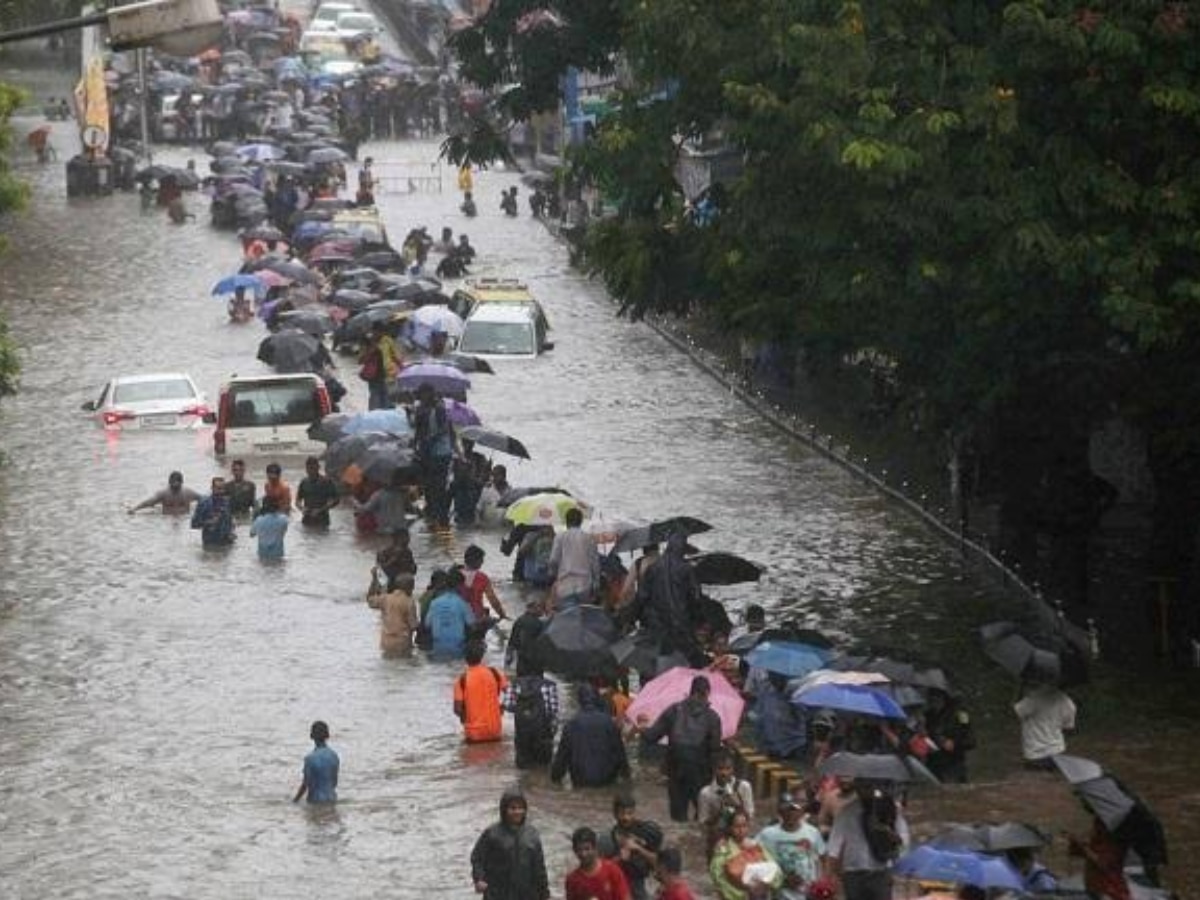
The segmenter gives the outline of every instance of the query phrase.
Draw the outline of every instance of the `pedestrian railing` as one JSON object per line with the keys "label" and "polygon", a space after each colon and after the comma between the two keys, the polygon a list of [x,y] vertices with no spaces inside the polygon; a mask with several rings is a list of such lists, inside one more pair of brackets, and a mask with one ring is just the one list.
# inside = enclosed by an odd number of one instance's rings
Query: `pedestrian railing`
{"label": "pedestrian railing", "polygon": [[394,194],[443,193],[443,175],[440,163],[426,166],[390,161],[375,161],[372,166],[377,193]]}

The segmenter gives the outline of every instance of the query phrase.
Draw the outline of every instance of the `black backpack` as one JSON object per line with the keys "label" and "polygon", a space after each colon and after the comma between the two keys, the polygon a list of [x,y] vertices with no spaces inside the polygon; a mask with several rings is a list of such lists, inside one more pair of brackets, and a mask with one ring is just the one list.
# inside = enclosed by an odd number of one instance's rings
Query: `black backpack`
{"label": "black backpack", "polygon": [[517,732],[528,739],[543,741],[552,737],[552,723],[543,697],[541,688],[543,679],[538,676],[523,676],[515,680],[516,698],[514,708],[514,719]]}
{"label": "black backpack", "polygon": [[893,861],[901,849],[902,841],[896,827],[897,807],[893,798],[881,791],[875,791],[872,797],[863,801],[862,820],[863,832],[872,855],[878,862],[885,863]]}

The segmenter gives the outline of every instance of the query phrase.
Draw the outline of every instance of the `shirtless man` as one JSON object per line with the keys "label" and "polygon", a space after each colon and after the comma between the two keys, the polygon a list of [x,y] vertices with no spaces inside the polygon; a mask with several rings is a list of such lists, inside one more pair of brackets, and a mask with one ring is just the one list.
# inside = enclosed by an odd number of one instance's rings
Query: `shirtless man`
{"label": "shirtless man", "polygon": [[162,514],[179,515],[187,515],[190,511],[191,505],[201,499],[200,495],[192,489],[183,487],[183,474],[177,471],[172,471],[169,476],[167,487],[158,491],[154,494],[127,510],[128,514],[133,514],[142,509],[161,505]]}

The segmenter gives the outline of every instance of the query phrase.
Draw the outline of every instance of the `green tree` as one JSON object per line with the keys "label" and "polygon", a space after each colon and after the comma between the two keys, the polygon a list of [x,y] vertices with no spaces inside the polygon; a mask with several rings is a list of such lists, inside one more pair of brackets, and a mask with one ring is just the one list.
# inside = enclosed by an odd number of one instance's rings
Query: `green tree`
{"label": "green tree", "polygon": [[[9,157],[13,150],[14,137],[9,121],[13,113],[24,101],[24,94],[16,88],[0,83],[0,217],[10,215],[25,204],[29,189],[12,172]],[[0,397],[15,392],[20,367],[16,347],[8,333],[7,326],[0,318]],[[0,237],[0,253],[4,252],[3,241]]]}

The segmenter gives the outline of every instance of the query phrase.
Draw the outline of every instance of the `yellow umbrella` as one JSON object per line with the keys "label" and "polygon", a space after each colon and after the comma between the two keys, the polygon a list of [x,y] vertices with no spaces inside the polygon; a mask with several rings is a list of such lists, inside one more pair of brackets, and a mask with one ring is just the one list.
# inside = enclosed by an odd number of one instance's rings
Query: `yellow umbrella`
{"label": "yellow umbrella", "polygon": [[519,499],[509,506],[505,515],[507,521],[521,525],[546,525],[561,527],[565,525],[565,514],[572,509],[586,510],[583,504],[568,495],[555,493],[541,493]]}

